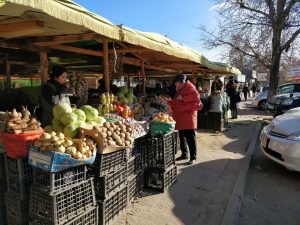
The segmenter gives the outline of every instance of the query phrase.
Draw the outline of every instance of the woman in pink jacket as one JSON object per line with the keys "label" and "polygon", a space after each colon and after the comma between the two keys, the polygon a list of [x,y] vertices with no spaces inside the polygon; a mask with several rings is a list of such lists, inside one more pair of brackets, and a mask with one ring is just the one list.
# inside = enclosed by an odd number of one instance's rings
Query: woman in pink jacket
{"label": "woman in pink jacket", "polygon": [[181,160],[188,159],[187,152],[187,145],[190,153],[190,164],[194,164],[196,160],[197,152],[197,143],[196,138],[195,129],[197,129],[197,111],[202,109],[202,105],[199,94],[195,86],[190,82],[186,80],[186,75],[180,74],[175,77],[174,81],[176,88],[176,94],[175,98],[171,101],[169,103],[173,112],[173,116],[176,122],[176,129],[179,130],[180,144],[182,155],[175,160]]}

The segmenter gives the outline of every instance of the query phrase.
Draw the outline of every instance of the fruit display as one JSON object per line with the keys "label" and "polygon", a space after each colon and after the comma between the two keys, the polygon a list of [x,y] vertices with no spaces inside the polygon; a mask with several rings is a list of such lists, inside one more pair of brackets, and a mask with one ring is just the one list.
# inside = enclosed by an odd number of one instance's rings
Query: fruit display
{"label": "fruit display", "polygon": [[134,96],[133,92],[133,88],[128,88],[124,86],[122,87],[120,87],[119,92],[117,94],[118,99],[122,105],[131,105],[137,103],[137,98],[138,97]]}
{"label": "fruit display", "polygon": [[152,99],[151,104],[151,106],[158,109],[163,112],[168,113],[169,111],[168,101],[171,100],[169,97],[161,96],[156,96]]}
{"label": "fruit display", "polygon": [[73,96],[79,97],[77,104],[79,106],[85,105],[87,103],[88,95],[88,87],[85,80],[81,76],[71,75],[69,79],[70,80],[69,93],[75,95]]}
{"label": "fruit display", "polygon": [[175,122],[172,116],[169,116],[169,115],[162,112],[158,113],[158,114],[154,116],[152,121],[165,122]]}
{"label": "fruit display", "polygon": [[22,112],[17,112],[15,108],[10,112],[6,112],[5,115],[5,127],[4,131],[7,133],[16,134],[26,133],[30,133],[38,131],[42,131],[41,124],[35,119],[37,118],[32,117],[30,112],[26,109],[28,108],[23,107]]}
{"label": "fruit display", "polygon": [[75,108],[72,109],[67,103],[57,104],[53,109],[53,114],[54,118],[52,121],[52,126],[45,127],[45,131],[48,132],[54,131],[55,132],[62,132],[65,136],[73,138],[77,137],[79,129],[79,127],[90,125],[102,124],[106,121],[104,118],[99,116],[98,110],[88,105],[82,105],[79,109]]}
{"label": "fruit display", "polygon": [[41,151],[54,151],[60,153],[64,153],[68,154],[73,158],[80,160],[85,160],[91,157],[93,154],[95,150],[95,145],[92,139],[72,139],[68,138],[62,133],[57,133],[53,131],[50,133],[44,133],[34,144],[34,146],[38,148]]}
{"label": "fruit display", "polygon": [[112,104],[114,101],[115,97],[114,95],[107,92],[105,93],[104,93],[100,96],[100,100],[103,105],[110,104]]}
{"label": "fruit display", "polygon": [[124,118],[129,118],[127,117],[133,116],[133,111],[131,111],[130,107],[126,105],[120,106],[122,105],[118,105],[116,108],[117,113]]}
{"label": "fruit display", "polygon": [[98,109],[99,115],[104,115],[108,113],[111,113],[116,112],[116,105],[114,104],[102,104],[98,106]]}

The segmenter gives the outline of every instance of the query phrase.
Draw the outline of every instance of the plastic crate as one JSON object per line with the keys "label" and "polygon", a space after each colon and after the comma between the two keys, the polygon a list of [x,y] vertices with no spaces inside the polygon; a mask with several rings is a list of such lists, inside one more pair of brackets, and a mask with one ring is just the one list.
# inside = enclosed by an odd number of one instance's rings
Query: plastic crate
{"label": "plastic crate", "polygon": [[5,160],[6,174],[8,176],[15,176],[19,177],[19,180],[30,179],[32,179],[32,168],[28,163],[28,158],[20,158],[16,159],[5,156]]}
{"label": "plastic crate", "polygon": [[145,176],[145,187],[157,190],[163,192],[174,183],[177,179],[177,169],[176,165],[174,165],[172,166],[166,170],[164,170],[157,168],[147,168],[145,171],[144,178]]}
{"label": "plastic crate", "polygon": [[173,136],[174,150],[174,154],[175,154],[179,151],[181,150],[180,143],[179,130],[178,132],[177,130],[173,132]]}
{"label": "plastic crate", "polygon": [[96,196],[97,200],[103,200],[107,198],[117,189],[122,186],[123,183],[124,185],[127,179],[127,170],[126,166],[124,166],[118,170],[108,174],[102,177],[99,177],[95,178],[95,188]]}
{"label": "plastic crate", "polygon": [[93,178],[88,180],[72,186],[70,188],[57,193],[53,196],[49,195],[47,191],[37,188],[32,188],[31,192],[30,203],[30,211],[29,213],[31,222],[38,221],[43,224],[48,225],[59,225],[64,224],[75,218],[80,216],[87,211],[96,206]]}
{"label": "plastic crate", "polygon": [[8,175],[7,178],[7,191],[12,193],[20,200],[25,200],[29,198],[30,194],[30,188],[32,184],[32,177],[29,179],[22,179],[21,181],[19,176]]}
{"label": "plastic crate", "polygon": [[91,167],[92,173],[97,177],[105,176],[107,174],[115,171],[119,169],[123,166],[125,165],[125,155],[126,151],[125,150],[121,150],[119,151],[107,154],[97,154],[96,159],[94,163]]}
{"label": "plastic crate", "polygon": [[165,169],[169,167],[170,166],[175,164],[175,154],[174,147],[173,132],[159,137],[153,138],[149,138],[148,141],[148,149],[147,154],[148,152],[148,156],[147,166],[150,167],[161,168]]}
{"label": "plastic crate", "polygon": [[42,189],[46,190],[51,195],[55,194],[56,192],[60,192],[65,189],[70,187],[70,185],[75,185],[73,184],[79,183],[86,180],[86,174],[87,170],[86,166],[78,166],[80,167],[76,167],[59,172],[49,172],[42,170],[38,168],[34,168],[33,173],[33,185]]}
{"label": "plastic crate", "polygon": [[112,223],[118,217],[124,212],[128,204],[128,193],[127,186],[124,186],[123,188],[116,192],[109,198],[104,201],[100,201],[99,204],[99,224],[102,225],[107,225]]}
{"label": "plastic crate", "polygon": [[141,141],[141,151],[142,163],[142,167],[145,168],[147,167],[148,157],[148,136],[144,136],[143,140],[142,138]]}
{"label": "plastic crate", "polygon": [[29,199],[23,200],[19,200],[15,194],[9,192],[5,195],[6,201],[6,213],[8,220],[8,221],[12,221],[8,224],[11,224],[13,221],[14,223],[15,224],[28,224],[29,219],[28,214],[29,216]]}
{"label": "plastic crate", "polygon": [[142,170],[142,161],[141,154],[138,154],[134,156],[129,159],[128,159],[127,163],[126,167],[127,165],[127,177],[130,177],[137,174],[138,173]]}
{"label": "plastic crate", "polygon": [[0,195],[5,193],[7,190],[7,179],[3,177],[4,178],[0,178]]}
{"label": "plastic crate", "polygon": [[4,154],[0,153],[0,179],[3,178],[5,178],[6,177],[5,164]]}
{"label": "plastic crate", "polygon": [[7,225],[6,209],[5,195],[1,193],[0,194],[0,225]]}
{"label": "plastic crate", "polygon": [[132,199],[140,194],[143,188],[144,184],[144,176],[143,172],[141,172],[129,178],[128,179],[128,200],[130,203]]}
{"label": "plastic crate", "polygon": [[[68,222],[63,225],[97,225],[98,223],[98,207],[96,207],[92,209],[85,212],[80,216],[77,217],[69,222]],[[46,225],[45,223],[38,221],[32,221],[28,224],[33,225]]]}

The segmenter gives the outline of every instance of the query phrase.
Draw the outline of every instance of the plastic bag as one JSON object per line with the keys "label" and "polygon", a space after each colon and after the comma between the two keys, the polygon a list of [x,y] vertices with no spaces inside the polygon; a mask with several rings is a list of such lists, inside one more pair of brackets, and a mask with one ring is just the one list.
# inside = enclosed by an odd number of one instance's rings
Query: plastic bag
{"label": "plastic bag", "polygon": [[149,132],[150,130],[150,135],[153,137],[166,134],[174,131],[175,129],[175,122],[165,122],[155,121],[151,121],[150,123]]}

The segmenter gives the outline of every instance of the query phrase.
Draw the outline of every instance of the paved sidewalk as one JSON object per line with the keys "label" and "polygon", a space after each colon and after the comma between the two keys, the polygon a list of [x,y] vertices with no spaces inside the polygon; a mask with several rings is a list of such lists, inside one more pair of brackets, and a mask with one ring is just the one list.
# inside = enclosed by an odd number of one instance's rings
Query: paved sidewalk
{"label": "paved sidewalk", "polygon": [[191,166],[187,165],[187,161],[178,163],[178,181],[165,193],[157,193],[153,192],[145,193],[144,197],[137,199],[135,203],[130,206],[126,214],[116,221],[115,224],[120,225],[128,224],[133,225],[183,225],[197,225],[195,224],[216,225],[221,224],[225,211],[229,201],[237,178],[245,160],[246,151],[256,128],[257,121],[262,120],[264,116],[262,112],[249,108],[250,102],[241,102],[239,119],[230,121],[228,130],[217,133],[212,133],[201,131],[197,133],[198,147],[198,158],[197,163]]}

